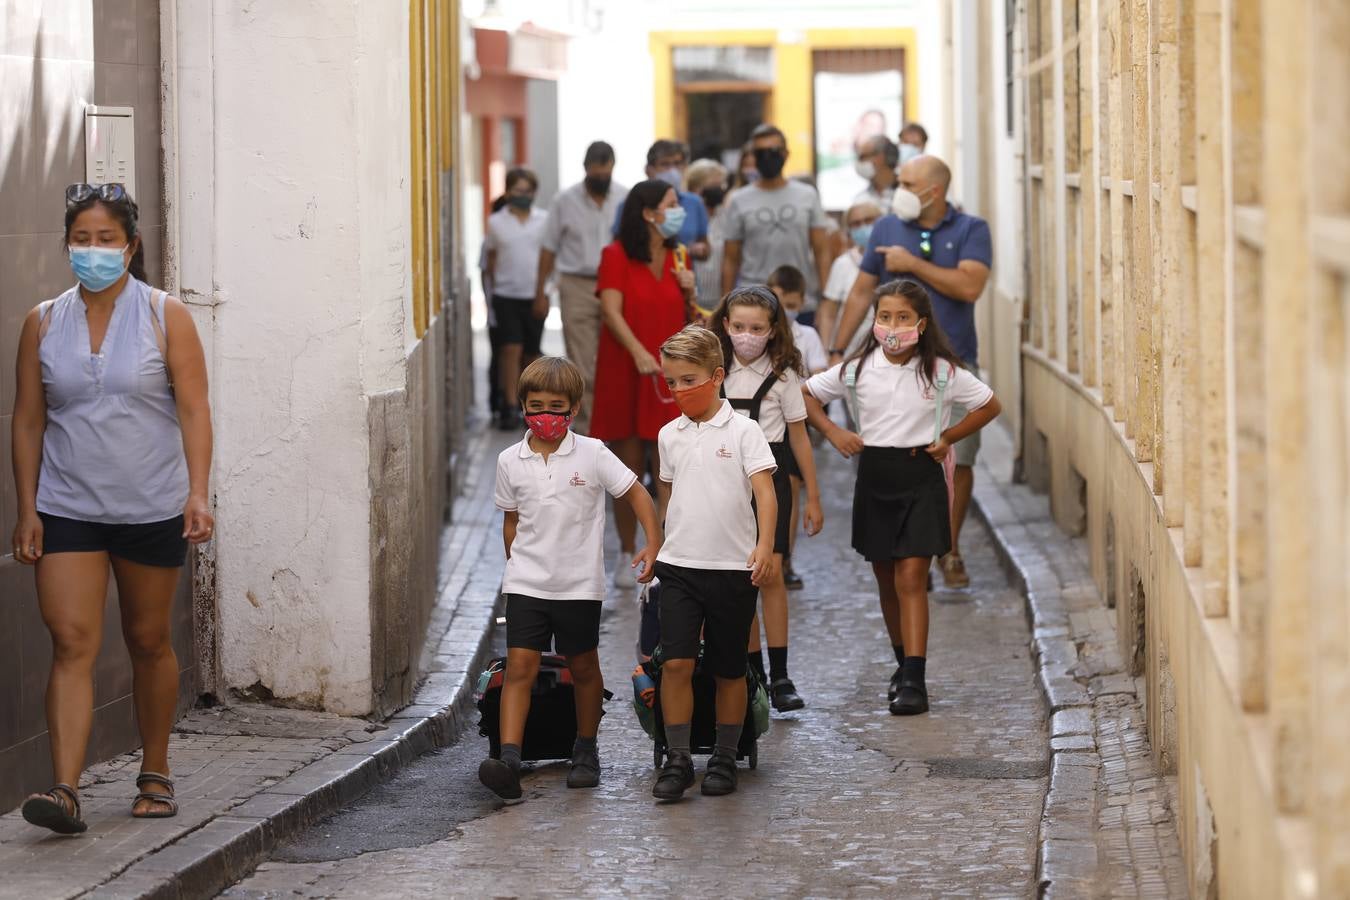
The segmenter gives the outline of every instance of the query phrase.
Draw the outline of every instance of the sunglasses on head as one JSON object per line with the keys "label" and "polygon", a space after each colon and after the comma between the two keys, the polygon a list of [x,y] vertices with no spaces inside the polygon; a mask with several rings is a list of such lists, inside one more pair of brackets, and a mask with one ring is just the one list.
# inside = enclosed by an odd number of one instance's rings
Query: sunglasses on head
{"label": "sunglasses on head", "polygon": [[933,252],[931,238],[932,234],[931,230],[925,230],[920,233],[921,239],[919,245],[920,253],[925,260],[931,260]]}
{"label": "sunglasses on head", "polygon": [[65,193],[67,206],[73,206],[84,202],[95,196],[104,202],[115,203],[124,201],[128,199],[128,195],[124,185],[120,183],[110,183],[98,185],[93,185],[85,183],[76,183],[68,186]]}

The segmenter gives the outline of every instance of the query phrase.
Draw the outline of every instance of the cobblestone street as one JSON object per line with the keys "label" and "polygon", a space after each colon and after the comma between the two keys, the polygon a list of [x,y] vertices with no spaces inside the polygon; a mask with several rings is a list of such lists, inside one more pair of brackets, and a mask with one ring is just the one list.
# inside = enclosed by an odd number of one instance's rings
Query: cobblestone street
{"label": "cobblestone street", "polygon": [[[542,765],[525,779],[526,802],[506,807],[476,782],[475,771],[488,743],[471,729],[456,745],[422,758],[348,808],[311,828],[225,895],[232,898],[412,896],[663,895],[683,881],[712,896],[1035,897],[1037,837],[1049,772],[1049,746],[1043,702],[1034,680],[1023,600],[1005,579],[985,528],[972,520],[964,548],[974,585],[970,592],[938,591],[933,596],[929,675],[932,714],[906,719],[889,716],[884,695],[893,665],[868,569],[848,546],[852,467],[826,448],[820,455],[827,520],[823,535],[800,543],[797,567],[807,587],[794,595],[791,669],[809,705],[802,712],[778,718],[761,741],[758,771],[743,770],[738,794],[714,799],[692,792],[679,805],[659,806],[651,800],[651,745],[629,706],[637,612],[629,597],[610,597],[600,645],[608,684],[615,694],[600,732],[603,784],[595,791],[567,791],[564,764]],[[480,565],[501,566],[491,545]]]}

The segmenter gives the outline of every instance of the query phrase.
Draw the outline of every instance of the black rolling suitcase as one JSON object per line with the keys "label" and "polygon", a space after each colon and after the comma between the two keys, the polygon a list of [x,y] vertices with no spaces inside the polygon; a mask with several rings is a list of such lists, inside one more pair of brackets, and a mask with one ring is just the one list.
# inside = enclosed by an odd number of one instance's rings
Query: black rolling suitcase
{"label": "black rolling suitcase", "polygon": [[[572,675],[564,657],[543,653],[534,686],[521,749],[522,760],[531,761],[571,759],[576,737],[576,708]],[[505,674],[505,657],[492,660],[480,677],[476,694],[477,706],[481,715],[478,731],[489,739],[491,758],[500,758],[500,696]],[[609,699],[611,695],[607,690],[604,698]]]}

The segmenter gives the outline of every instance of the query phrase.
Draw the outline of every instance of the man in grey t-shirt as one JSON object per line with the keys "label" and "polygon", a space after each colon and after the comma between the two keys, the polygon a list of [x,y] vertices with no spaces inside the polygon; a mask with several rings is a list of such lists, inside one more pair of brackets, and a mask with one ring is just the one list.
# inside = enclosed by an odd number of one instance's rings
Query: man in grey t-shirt
{"label": "man in grey t-shirt", "polygon": [[721,287],[724,295],[739,284],[764,283],[772,271],[780,266],[790,265],[801,271],[807,280],[807,310],[814,310],[831,264],[824,211],[818,193],[809,185],[785,179],[781,174],[788,155],[786,138],[776,126],[765,124],[756,128],[752,135],[751,143],[760,179],[730,195],[724,214],[725,240]]}

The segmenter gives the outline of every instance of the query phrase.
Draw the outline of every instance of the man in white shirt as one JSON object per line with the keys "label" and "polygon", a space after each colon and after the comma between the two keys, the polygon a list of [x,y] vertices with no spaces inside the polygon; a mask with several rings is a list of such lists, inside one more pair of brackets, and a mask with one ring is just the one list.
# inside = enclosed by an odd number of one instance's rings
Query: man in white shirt
{"label": "man in white shirt", "polygon": [[537,176],[528,168],[514,168],[506,174],[506,206],[489,216],[484,247],[486,255],[485,269],[497,335],[497,374],[502,397],[508,398],[499,411],[497,423],[502,430],[514,431],[520,427],[519,409],[514,400],[521,370],[540,355],[543,326],[548,313],[547,299],[536,297],[536,279],[541,243],[548,215],[533,206],[538,186]]}
{"label": "man in white shirt", "polygon": [[611,241],[611,224],[628,191],[627,187],[611,182],[615,159],[613,148],[607,142],[597,141],[589,146],[584,157],[585,179],[558,194],[550,210],[539,255],[536,285],[536,302],[547,304],[547,283],[557,269],[565,350],[568,358],[582,370],[587,385],[574,426],[580,433],[588,430],[601,323],[601,311],[596,289],[596,277],[602,249]]}

